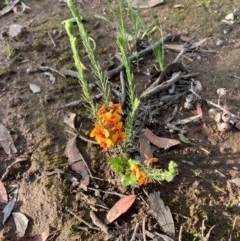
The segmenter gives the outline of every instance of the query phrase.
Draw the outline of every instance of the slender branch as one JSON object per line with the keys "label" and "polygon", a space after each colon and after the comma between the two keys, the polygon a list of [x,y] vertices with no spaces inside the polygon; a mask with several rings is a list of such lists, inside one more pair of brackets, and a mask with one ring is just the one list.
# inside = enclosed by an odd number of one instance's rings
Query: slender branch
{"label": "slender branch", "polygon": [[151,95],[155,94],[160,91],[164,90],[168,88],[176,82],[181,78],[181,72],[177,72],[179,73],[174,74],[171,79],[168,80],[153,88],[148,90],[147,92],[145,91],[141,94],[140,98],[145,98],[150,96]]}
{"label": "slender branch", "polygon": [[[129,62],[132,62],[137,59],[153,52],[154,48],[155,49],[166,42],[173,38],[173,35],[171,34],[167,34],[167,35],[163,37],[158,41],[155,44],[151,45],[144,49],[139,52],[135,53],[128,58]],[[107,78],[111,78],[117,75],[118,73],[124,69],[124,65],[122,64],[119,65],[119,66],[112,70],[106,72],[106,75],[109,77]]]}

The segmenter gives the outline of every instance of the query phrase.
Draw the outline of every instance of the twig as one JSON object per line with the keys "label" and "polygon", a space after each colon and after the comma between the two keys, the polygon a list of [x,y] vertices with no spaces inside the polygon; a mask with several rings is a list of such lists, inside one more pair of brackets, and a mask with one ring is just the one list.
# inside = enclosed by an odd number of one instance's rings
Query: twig
{"label": "twig", "polygon": [[134,231],[130,240],[131,241],[135,241],[137,231],[139,227],[139,222],[137,222],[135,226]]}
{"label": "twig", "polygon": [[142,229],[143,237],[143,241],[147,241],[146,236],[146,217],[144,216],[142,224]]}
{"label": "twig", "polygon": [[[204,99],[198,94],[193,90],[192,85],[191,86],[191,87],[189,91],[193,93],[199,100],[203,100],[207,102],[206,103],[215,107],[225,112],[226,110],[225,108],[220,106],[221,105],[216,104],[213,102],[209,100],[205,99]],[[240,117],[228,111],[228,114],[232,116],[231,117],[235,118],[239,120],[240,120]]]}
{"label": "twig", "polygon": [[183,48],[174,60],[173,63],[179,62],[179,61],[184,53],[186,52],[186,50],[183,46]]}
{"label": "twig", "polygon": [[183,227],[183,223],[180,227],[178,239],[178,241],[182,241],[182,235]]}
{"label": "twig", "polygon": [[12,1],[5,7],[0,11],[0,17],[11,11],[15,6],[16,5],[21,1],[19,0],[16,0]]}
{"label": "twig", "polygon": [[[129,62],[133,62],[135,60],[148,54],[153,52],[156,48],[163,44],[164,44],[164,42],[168,41],[173,38],[173,35],[171,34],[167,34],[167,35],[163,37],[158,41],[154,44],[150,46],[149,46],[145,49],[140,51],[140,52],[135,53],[128,58]],[[116,75],[125,68],[123,64],[121,64],[113,70],[107,71],[106,76],[107,74],[108,78],[111,78]]]}
{"label": "twig", "polygon": [[201,241],[209,241],[210,236],[211,232],[215,226],[214,224],[212,227],[211,227],[206,235],[204,235],[204,230],[206,229],[205,224],[205,220],[202,221],[201,234]]}
{"label": "twig", "polygon": [[120,75],[121,91],[122,92],[121,99],[121,104],[123,108],[124,108],[124,107],[126,103],[126,84],[124,75],[124,71],[120,71]]}
{"label": "twig", "polygon": [[61,76],[61,77],[66,78],[65,75],[64,75],[59,71],[51,67],[47,66],[38,66],[40,67],[32,68],[28,68],[26,72],[28,73],[26,74],[28,74],[44,71],[49,70],[56,73]]}
{"label": "twig", "polygon": [[232,237],[236,224],[237,218],[238,220],[238,216],[236,216],[234,220],[232,228],[230,234],[229,241],[232,241]]}
{"label": "twig", "polygon": [[106,191],[102,190],[98,188],[97,189],[95,188],[87,187],[87,189],[94,191],[98,191],[104,193],[114,195],[121,197],[125,197],[127,196],[116,192]]}
{"label": "twig", "polygon": [[95,230],[99,230],[99,229],[94,227],[88,222],[83,219],[77,215],[67,207],[65,207],[65,210],[71,214],[77,219],[83,223],[89,228]]}
{"label": "twig", "polygon": [[199,172],[192,170],[192,171],[196,177],[198,177],[202,179],[208,183],[215,189],[225,194],[227,193],[222,189],[217,186],[212,182],[201,175]]}
{"label": "twig", "polygon": [[147,92],[145,91],[141,94],[140,99],[145,98],[157,93],[158,92],[164,90],[168,88],[173,84],[178,81],[181,77],[181,72],[177,72],[179,73],[174,74],[171,79],[168,80],[153,88],[148,90]]}
{"label": "twig", "polygon": [[9,165],[4,173],[1,178],[2,181],[6,180],[5,179],[8,175],[10,171],[10,170],[12,167],[13,166],[21,162],[23,162],[27,160],[27,157],[20,157],[16,159],[13,163]]}
{"label": "twig", "polygon": [[56,44],[49,31],[48,30],[48,35],[54,47],[56,48]]}
{"label": "twig", "polygon": [[228,75],[233,78],[240,79],[240,77],[235,75]]}
{"label": "twig", "polygon": [[104,223],[100,220],[99,219],[94,212],[90,211],[90,216],[92,220],[93,224],[100,228],[102,231],[108,235],[109,235],[108,228]]}

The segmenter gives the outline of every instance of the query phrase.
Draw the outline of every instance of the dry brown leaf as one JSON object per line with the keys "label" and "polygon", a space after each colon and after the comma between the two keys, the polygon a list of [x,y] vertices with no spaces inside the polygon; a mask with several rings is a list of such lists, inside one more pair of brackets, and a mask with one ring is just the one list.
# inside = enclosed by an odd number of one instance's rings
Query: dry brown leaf
{"label": "dry brown leaf", "polygon": [[172,238],[167,240],[173,240],[175,237],[175,229],[174,222],[171,211],[170,211],[169,207],[165,206],[163,201],[160,197],[160,193],[158,192],[154,192],[149,195],[149,200],[150,206],[151,208],[150,213],[155,217],[163,231],[170,237]]}
{"label": "dry brown leaf", "polygon": [[131,2],[133,8],[148,8],[156,6],[160,4],[164,3],[164,0],[133,0],[129,1]]}
{"label": "dry brown leaf", "polygon": [[164,44],[164,47],[171,50],[178,52],[181,52],[183,50],[184,46],[185,45],[175,44]]}
{"label": "dry brown leaf", "polygon": [[179,140],[175,139],[166,138],[162,137],[159,137],[153,134],[152,131],[150,131],[147,127],[144,131],[144,134],[149,141],[156,146],[160,148],[167,149],[173,146],[178,145],[181,143]]}
{"label": "dry brown leaf", "polygon": [[76,144],[77,136],[76,134],[75,136],[68,141],[66,146],[65,153],[65,154],[68,158],[68,162],[72,169],[73,170],[78,173],[82,176],[81,184],[86,185],[86,186],[89,185],[89,175],[85,164],[83,160],[83,158],[78,149]]}
{"label": "dry brown leaf", "polygon": [[106,217],[108,223],[110,223],[117,219],[118,217],[124,213],[131,207],[134,202],[136,198],[136,195],[130,195],[123,198],[122,198],[118,201],[115,204],[109,211]]}
{"label": "dry brown leaf", "polygon": [[8,203],[8,197],[7,192],[3,183],[3,182],[0,181],[0,203],[6,203],[4,204]]}
{"label": "dry brown leaf", "polygon": [[205,38],[197,42],[192,44],[190,47],[191,50],[199,47],[205,43],[208,39],[209,38]]}

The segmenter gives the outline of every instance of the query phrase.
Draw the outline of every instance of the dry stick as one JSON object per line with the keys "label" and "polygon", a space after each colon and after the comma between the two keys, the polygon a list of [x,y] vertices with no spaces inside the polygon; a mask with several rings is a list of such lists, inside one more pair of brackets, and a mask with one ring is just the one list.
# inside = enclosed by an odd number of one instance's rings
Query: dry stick
{"label": "dry stick", "polygon": [[236,216],[234,220],[232,228],[230,234],[229,241],[232,241],[232,237],[236,224],[237,218],[238,220],[238,216]]}
{"label": "dry stick", "polygon": [[53,38],[52,37],[50,32],[48,32],[48,35],[54,47],[56,48],[56,44]]}
{"label": "dry stick", "polygon": [[[215,107],[223,111],[226,111],[226,109],[217,104],[216,104],[213,102],[209,100],[205,99],[204,99],[198,94],[193,90],[192,85],[191,86],[191,87],[189,91],[193,93],[198,99],[206,101],[206,103]],[[232,116],[230,117],[238,118],[236,119],[240,120],[240,117],[228,111],[228,114]]]}
{"label": "dry stick", "polygon": [[182,237],[183,227],[183,223],[180,227],[178,239],[178,241],[182,241]]}
{"label": "dry stick", "polygon": [[80,217],[78,216],[72,211],[67,207],[65,207],[65,210],[71,214],[77,219],[83,223],[89,228],[95,230],[99,230],[99,229],[94,227],[88,222],[84,220]]}
{"label": "dry stick", "polygon": [[240,77],[235,75],[228,75],[233,78],[240,79]]}
{"label": "dry stick", "polygon": [[86,188],[93,191],[97,191],[107,194],[115,195],[121,197],[125,197],[127,196],[116,192],[106,191],[102,190],[98,188],[97,189],[95,188],[88,187]]}
{"label": "dry stick", "polygon": [[[154,44],[139,52],[135,53],[128,58],[129,62],[131,62],[150,53],[152,53],[154,49],[155,49],[161,45],[165,43],[164,42],[168,41],[173,38],[173,35],[171,34],[167,34],[167,35],[163,37],[158,41]],[[121,71],[125,69],[124,64],[120,64],[119,66],[112,70],[106,72],[106,75],[109,77],[107,78],[111,78],[116,75]]]}
{"label": "dry stick", "polygon": [[121,99],[121,103],[122,107],[124,107],[126,103],[126,83],[124,75],[124,71],[120,71],[120,76],[121,90],[122,94]]}
{"label": "dry stick", "polygon": [[0,17],[11,11],[15,6],[15,5],[19,4],[17,3],[21,1],[19,0],[16,0],[12,1],[5,7],[0,11]]}
{"label": "dry stick", "polygon": [[16,158],[18,159],[16,160],[11,164],[9,165],[4,173],[1,178],[1,179],[3,182],[5,178],[6,178],[10,171],[11,167],[17,164],[18,163],[23,162],[27,160],[27,157],[18,157],[20,158]]}
{"label": "dry stick", "polygon": [[98,227],[105,233],[108,235],[109,235],[108,228],[104,223],[100,220],[99,219],[94,212],[90,211],[90,216],[94,225]]}
{"label": "dry stick", "polygon": [[139,222],[137,222],[135,226],[133,234],[130,240],[131,241],[135,241],[137,231],[139,227]]}
{"label": "dry stick", "polygon": [[178,81],[181,77],[181,72],[177,72],[179,73],[174,74],[171,79],[160,84],[146,92],[144,92],[141,94],[140,99],[145,98],[157,93],[158,92],[164,90],[168,88],[173,84]]}
{"label": "dry stick", "polygon": [[146,236],[146,217],[144,216],[142,224],[142,229],[143,237],[143,241],[147,241]]}
{"label": "dry stick", "polygon": [[183,46],[183,48],[174,60],[173,63],[179,62],[179,61],[183,55],[186,51],[186,50]]}

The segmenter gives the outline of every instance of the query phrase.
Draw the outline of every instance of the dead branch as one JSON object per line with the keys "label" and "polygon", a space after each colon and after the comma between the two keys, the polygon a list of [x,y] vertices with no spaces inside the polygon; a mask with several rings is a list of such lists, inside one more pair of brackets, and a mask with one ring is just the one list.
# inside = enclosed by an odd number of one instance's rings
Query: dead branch
{"label": "dead branch", "polygon": [[109,235],[108,228],[96,215],[94,212],[90,211],[90,216],[92,220],[93,224],[100,228],[105,234]]}
{"label": "dead branch", "polygon": [[145,91],[142,93],[140,97],[141,99],[146,98],[150,96],[159,92],[168,88],[175,83],[181,78],[181,72],[177,72],[179,73],[174,74],[171,79],[168,80],[153,88],[148,90],[147,92]]}
{"label": "dead branch", "polygon": [[[132,62],[137,59],[153,52],[156,48],[160,46],[174,37],[172,34],[167,34],[167,35],[163,37],[158,41],[155,44],[151,45],[145,49],[140,51],[140,52],[135,53],[128,58],[129,62]],[[112,70],[106,72],[106,76],[107,75],[109,79],[117,75],[120,71],[124,70],[124,66],[125,65],[121,64],[119,66]]]}

